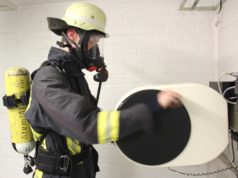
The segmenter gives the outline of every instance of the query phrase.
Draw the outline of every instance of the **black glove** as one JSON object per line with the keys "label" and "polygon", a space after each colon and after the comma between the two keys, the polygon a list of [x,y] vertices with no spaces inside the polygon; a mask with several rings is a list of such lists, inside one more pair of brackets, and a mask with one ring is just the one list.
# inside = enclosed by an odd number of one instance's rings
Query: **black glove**
{"label": "black glove", "polygon": [[98,82],[106,82],[108,78],[108,70],[107,72],[106,68],[103,68],[97,71],[98,73],[94,75],[94,80]]}
{"label": "black glove", "polygon": [[160,112],[164,110],[160,104],[158,102],[156,97],[153,98],[146,101],[145,102],[145,103],[150,110],[154,116],[155,118],[156,116],[159,112]]}

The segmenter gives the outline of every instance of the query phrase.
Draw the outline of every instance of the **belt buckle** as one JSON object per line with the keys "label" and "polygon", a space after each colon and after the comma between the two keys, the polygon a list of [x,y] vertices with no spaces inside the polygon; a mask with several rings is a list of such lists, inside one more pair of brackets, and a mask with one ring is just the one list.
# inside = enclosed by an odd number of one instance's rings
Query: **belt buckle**
{"label": "belt buckle", "polygon": [[67,155],[63,155],[61,156],[60,157],[60,162],[59,169],[65,173],[66,173],[69,167],[70,159]]}

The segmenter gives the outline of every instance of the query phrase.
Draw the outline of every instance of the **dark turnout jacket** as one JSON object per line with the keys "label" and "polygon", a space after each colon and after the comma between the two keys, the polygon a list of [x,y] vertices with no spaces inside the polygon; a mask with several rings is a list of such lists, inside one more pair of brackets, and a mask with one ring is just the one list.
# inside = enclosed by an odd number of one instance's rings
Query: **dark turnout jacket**
{"label": "dark turnout jacket", "polygon": [[[148,106],[142,103],[141,104],[137,104],[127,109],[119,111],[101,111],[96,105],[95,99],[92,95],[83,74],[77,61],[71,54],[56,48],[51,48],[48,59],[47,65],[43,65],[35,74],[32,86],[30,102],[26,112],[26,116],[32,128],[34,135],[34,137],[37,141],[46,132],[45,137],[40,147],[45,150],[62,155],[73,155],[80,154],[84,149],[88,149],[88,145],[100,143],[104,143],[112,141],[116,141],[129,135],[137,131],[142,130],[148,131],[152,129],[153,125],[153,112]],[[35,173],[35,177],[60,177],[57,173],[51,174],[37,169]],[[62,177],[69,177],[71,176],[67,174]],[[71,177],[80,177],[74,173],[75,175]]]}

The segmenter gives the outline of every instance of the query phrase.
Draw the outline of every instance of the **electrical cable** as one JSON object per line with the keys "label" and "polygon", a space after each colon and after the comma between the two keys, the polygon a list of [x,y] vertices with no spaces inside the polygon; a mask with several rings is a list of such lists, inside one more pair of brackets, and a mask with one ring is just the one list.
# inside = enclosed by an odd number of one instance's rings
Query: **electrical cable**
{"label": "electrical cable", "polygon": [[230,73],[226,72],[224,72],[220,74],[218,78],[218,86],[219,92],[222,96],[221,86],[220,85],[221,78],[225,75],[230,75]]}
{"label": "electrical cable", "polygon": [[234,97],[229,97],[229,99],[234,100],[232,99],[237,99],[238,97],[232,96]]}
{"label": "electrical cable", "polygon": [[229,128],[229,138],[228,151],[228,155],[229,155],[233,156],[232,157],[232,158],[229,156],[229,160],[230,160],[232,164],[235,164],[235,156],[234,149],[234,145],[233,141],[232,136],[231,137],[233,130],[232,132],[232,128]]}
{"label": "electrical cable", "polygon": [[[226,90],[223,92],[222,93],[221,87],[221,83],[220,85],[221,81],[221,78],[226,75],[229,75],[234,77],[234,76],[237,74],[233,72],[233,73],[224,72],[219,75],[217,85],[218,83],[218,88],[219,92],[229,104],[231,104],[235,105],[237,103],[235,102],[230,101],[224,97],[223,93],[225,92],[226,94],[227,91]],[[229,88],[231,88],[230,86]]]}
{"label": "electrical cable", "polygon": [[228,170],[232,170],[233,168],[237,173],[237,170],[238,166],[232,166],[228,167],[217,170],[209,172],[197,173],[188,173],[176,170],[169,167],[168,168],[169,170],[183,175],[190,176],[206,176],[220,173]]}
{"label": "electrical cable", "polygon": [[218,15],[221,11],[223,6],[223,0],[220,0],[219,7]]}
{"label": "electrical cable", "polygon": [[232,155],[232,163],[234,163],[235,159],[234,146],[233,139],[231,139],[231,143]]}
{"label": "electrical cable", "polygon": [[[233,102],[226,99],[225,96],[226,93],[230,90],[235,89],[235,86],[231,86],[233,87],[229,87],[224,90],[222,94],[223,96],[226,100],[228,103],[235,105],[236,103],[237,102]],[[237,99],[237,97],[232,97],[232,99]]]}

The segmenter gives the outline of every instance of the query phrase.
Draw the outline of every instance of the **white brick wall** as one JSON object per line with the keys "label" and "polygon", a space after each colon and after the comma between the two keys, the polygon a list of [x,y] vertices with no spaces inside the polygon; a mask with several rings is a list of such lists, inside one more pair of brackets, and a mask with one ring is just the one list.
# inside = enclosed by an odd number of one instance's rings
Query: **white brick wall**
{"label": "white brick wall", "polygon": [[[103,86],[99,105],[103,108],[108,109],[113,109],[119,99],[127,92],[135,87],[147,84],[154,84],[188,82],[195,82],[207,85],[209,80],[215,80],[215,68],[216,64],[214,52],[214,32],[212,26],[214,12],[183,12],[177,11],[182,0],[130,0],[96,0],[92,1],[104,9],[108,17],[108,26],[107,30],[111,37],[105,41],[105,57],[110,75],[110,79]],[[0,71],[1,75],[0,80],[0,95],[4,96],[3,73],[8,67],[18,65],[24,66],[32,71],[39,66],[42,61],[46,59],[48,50],[50,46],[55,44],[57,37],[52,33],[47,30],[46,17],[48,16],[61,17],[65,8],[70,3],[51,4],[24,7],[12,12],[0,12]],[[124,177],[131,178],[158,177],[169,178],[181,178],[186,176],[179,175],[169,171],[165,168],[157,169],[153,168],[149,169],[137,167],[132,164],[123,158],[113,145],[108,144],[104,145],[96,145],[100,155],[100,161],[101,171],[98,175],[98,178],[107,178],[111,177],[118,178]],[[30,177],[22,174],[22,169],[23,159],[11,149],[9,128],[6,113],[6,109],[0,106],[0,123],[1,127],[0,132],[0,178],[17,178]],[[188,167],[180,168],[189,172],[202,172],[207,170],[207,165]],[[87,73],[89,82],[92,87],[93,94],[96,94],[97,85],[92,79],[92,74]]]}
{"label": "white brick wall", "polygon": [[224,72],[229,71],[227,72],[238,71],[238,67],[237,56],[238,52],[237,47],[238,43],[237,38],[238,40],[238,15],[237,17],[238,11],[238,1],[234,0],[229,0],[229,1],[225,3],[221,16],[221,24],[219,29],[218,30],[218,73]]}

